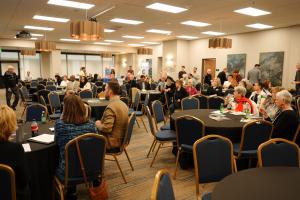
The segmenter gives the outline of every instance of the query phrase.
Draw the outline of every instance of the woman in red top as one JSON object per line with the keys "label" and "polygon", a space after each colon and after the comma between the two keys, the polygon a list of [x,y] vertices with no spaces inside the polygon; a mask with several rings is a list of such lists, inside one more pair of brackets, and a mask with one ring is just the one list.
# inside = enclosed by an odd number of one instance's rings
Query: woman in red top
{"label": "woman in red top", "polygon": [[247,110],[251,112],[249,113],[253,113],[254,112],[254,108],[251,101],[247,98],[245,96],[246,92],[246,88],[245,88],[241,86],[238,86],[234,88],[234,98],[228,101],[227,108],[236,112],[244,112]]}
{"label": "woman in red top", "polygon": [[190,79],[188,80],[188,84],[185,89],[186,89],[187,93],[191,96],[197,94],[198,93],[197,89],[193,86],[193,81],[194,80]]}

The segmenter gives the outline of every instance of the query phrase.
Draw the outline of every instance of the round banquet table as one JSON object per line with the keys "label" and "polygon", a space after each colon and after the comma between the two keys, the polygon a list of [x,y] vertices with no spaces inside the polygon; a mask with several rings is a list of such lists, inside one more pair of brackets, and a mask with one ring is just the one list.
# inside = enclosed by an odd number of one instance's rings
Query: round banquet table
{"label": "round banquet table", "polygon": [[218,183],[212,193],[212,200],[241,200],[239,199],[248,200],[268,200],[266,199],[279,200],[288,199],[290,200],[295,199],[299,199],[300,195],[299,184],[300,186],[300,168],[294,167],[265,167],[263,168],[255,168],[244,170],[238,172],[228,176]]}
{"label": "round banquet table", "polygon": [[160,100],[161,96],[161,93],[159,91],[153,90],[141,90],[141,100],[144,101],[147,94],[149,94],[149,100],[148,105],[150,109],[151,113],[152,111],[152,105],[151,107],[152,102],[156,100]]}
{"label": "round banquet table", "polygon": [[96,120],[101,120],[103,114],[105,109],[109,103],[109,100],[94,98],[86,98],[82,100],[87,103],[91,106],[91,117],[95,119]]}
{"label": "round banquet table", "polygon": [[188,115],[193,116],[203,121],[205,125],[205,135],[212,134],[222,135],[223,136],[228,138],[234,143],[239,142],[241,137],[242,129],[245,123],[240,121],[243,116],[239,115],[234,115],[229,113],[225,113],[226,117],[230,118],[229,120],[219,121],[210,118],[209,116],[214,109],[194,109],[192,110],[188,110],[176,112],[173,114],[171,116],[170,122],[172,131],[173,130],[175,130],[175,120],[176,118],[184,115]]}
{"label": "round banquet table", "polygon": [[[24,135],[24,143],[29,143],[31,151],[25,153],[25,157],[27,162],[30,176],[30,180],[31,200],[51,200],[53,193],[53,180],[58,162],[58,156],[59,154],[57,145],[55,143],[47,144],[43,144],[34,142],[26,141],[31,135],[31,123],[26,123],[22,126]],[[54,121],[46,124],[39,124],[39,129],[38,133],[41,134],[45,133],[50,134],[54,134],[48,129],[54,126]]]}

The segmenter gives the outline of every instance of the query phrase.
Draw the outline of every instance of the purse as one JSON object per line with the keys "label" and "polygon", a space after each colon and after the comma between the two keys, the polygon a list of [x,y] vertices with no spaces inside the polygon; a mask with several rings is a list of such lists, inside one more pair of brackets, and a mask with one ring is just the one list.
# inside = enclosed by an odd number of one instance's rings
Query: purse
{"label": "purse", "polygon": [[88,190],[90,200],[107,200],[108,198],[108,186],[106,180],[102,178],[101,184],[98,186],[94,187],[88,183],[87,177],[83,162],[79,145],[78,140],[76,140],[76,146],[79,160],[85,184]]}

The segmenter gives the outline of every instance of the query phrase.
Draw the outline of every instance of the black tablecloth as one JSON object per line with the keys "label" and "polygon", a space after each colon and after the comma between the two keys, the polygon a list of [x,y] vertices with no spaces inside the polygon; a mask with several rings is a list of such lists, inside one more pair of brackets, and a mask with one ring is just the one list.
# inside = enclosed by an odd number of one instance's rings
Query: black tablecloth
{"label": "black tablecloth", "polygon": [[[31,200],[51,200],[53,192],[53,180],[58,162],[58,156],[59,154],[57,145],[55,143],[49,144],[43,144],[32,142],[27,142],[30,144],[31,150],[30,152],[26,152],[25,155],[28,164],[30,175],[30,180]],[[46,124],[39,124],[39,134],[45,133],[52,134],[48,127],[54,127],[54,123],[50,123]],[[31,137],[31,132],[30,123],[26,123],[23,125],[24,139]],[[23,142],[26,143],[26,141]]]}
{"label": "black tablecloth", "polygon": [[86,98],[88,99],[83,99],[83,101],[87,102],[91,107],[91,117],[95,119],[96,120],[101,120],[102,117],[105,109],[109,103],[109,100],[102,100],[95,98]]}
{"label": "black tablecloth", "polygon": [[300,195],[299,184],[300,186],[300,169],[295,167],[266,167],[262,168],[256,168],[240,171],[239,172],[226,177],[218,183],[213,191],[212,196],[212,200],[241,200],[239,199],[248,200],[265,200],[269,199],[276,200],[284,200],[282,199],[290,200],[299,199]]}
{"label": "black tablecloth", "polygon": [[245,123],[240,121],[242,117],[243,116],[238,116],[227,113],[225,115],[231,120],[217,121],[210,118],[209,119],[209,114],[213,111],[215,110],[212,109],[196,109],[194,110],[179,111],[171,115],[170,124],[171,122],[171,129],[175,131],[175,119],[180,116],[186,115],[190,115],[195,117],[198,118],[204,122],[205,126],[205,135],[211,134],[215,134],[224,136],[228,138],[234,143],[239,142],[241,137],[242,129]]}

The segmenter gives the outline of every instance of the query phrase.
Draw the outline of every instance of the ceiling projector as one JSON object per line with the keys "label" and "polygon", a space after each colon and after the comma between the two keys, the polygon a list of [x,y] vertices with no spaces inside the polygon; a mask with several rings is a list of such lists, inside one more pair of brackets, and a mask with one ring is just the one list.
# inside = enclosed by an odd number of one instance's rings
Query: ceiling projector
{"label": "ceiling projector", "polygon": [[20,32],[16,34],[16,38],[25,39],[30,39],[31,37],[31,36],[30,32],[26,31],[22,30],[24,31],[20,31]]}

